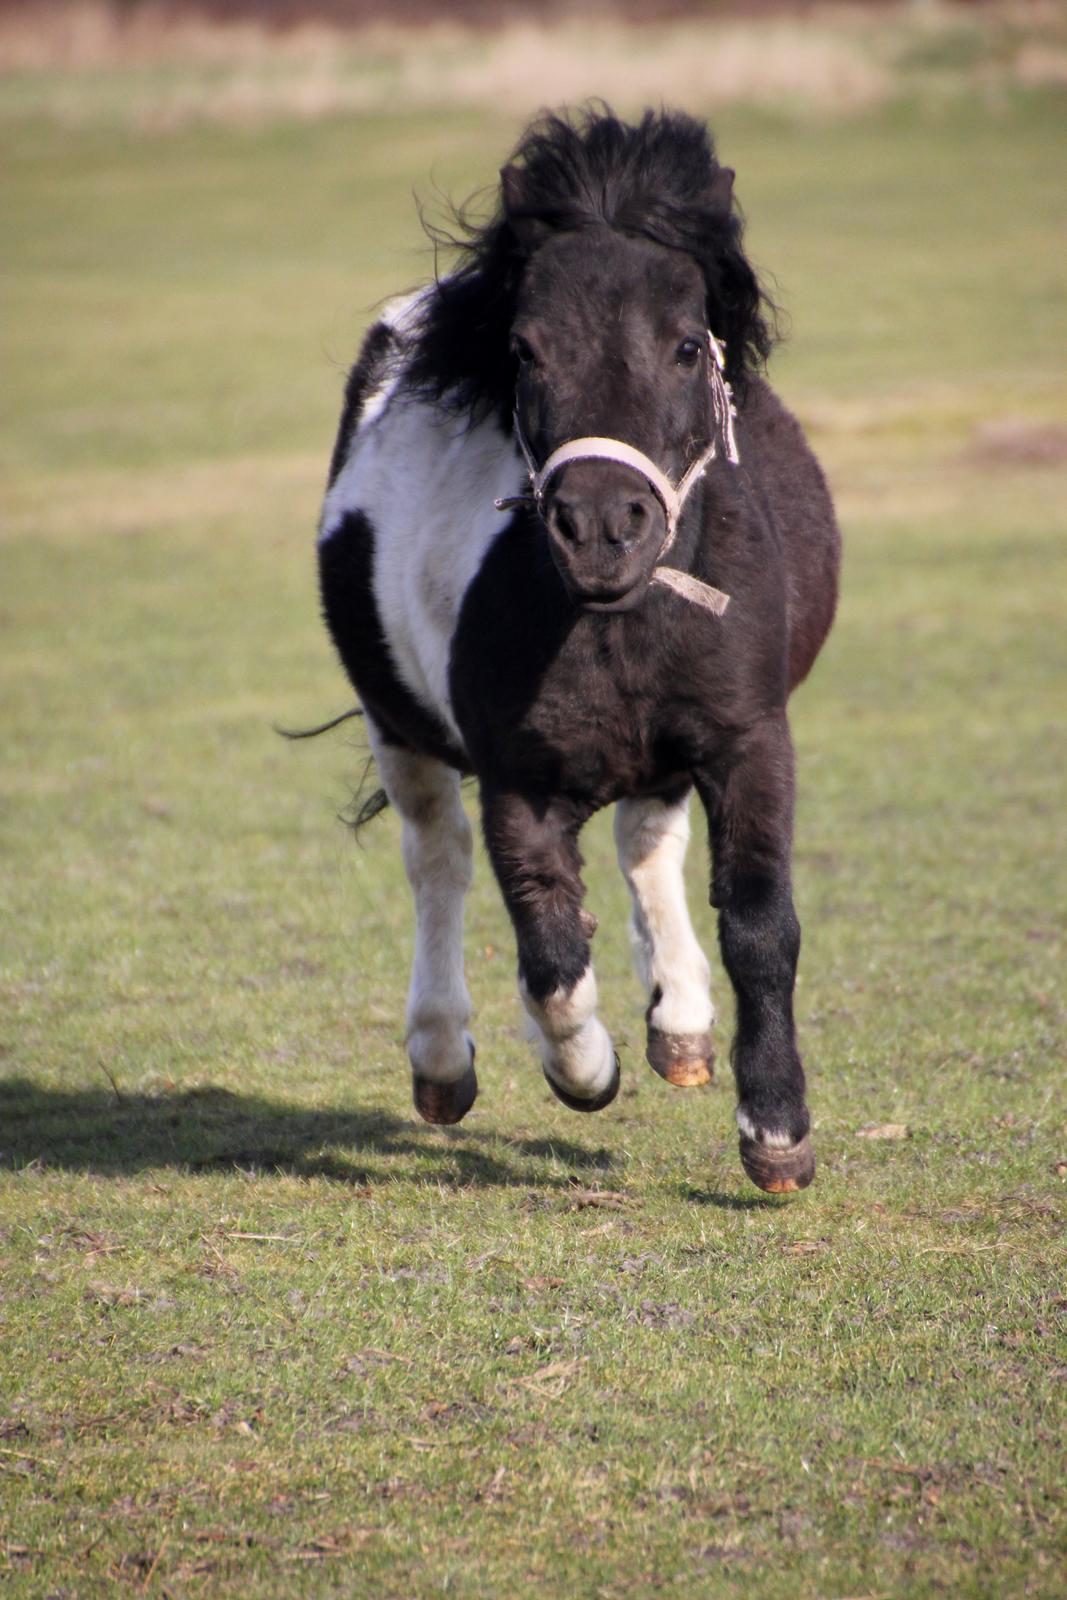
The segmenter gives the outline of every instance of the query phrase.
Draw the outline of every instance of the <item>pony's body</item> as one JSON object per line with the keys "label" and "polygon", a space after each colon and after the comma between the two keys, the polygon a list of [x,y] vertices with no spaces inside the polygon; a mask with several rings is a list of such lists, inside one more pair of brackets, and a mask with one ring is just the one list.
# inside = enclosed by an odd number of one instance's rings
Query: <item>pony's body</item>
{"label": "pony's body", "polygon": [[[567,1105],[595,1110],[615,1095],[619,1066],[598,1019],[576,835],[591,813],[614,801],[620,860],[634,899],[635,951],[649,994],[649,1061],[672,1083],[706,1082],[711,1054],[707,965],[689,926],[681,884],[689,789],[695,784],[709,814],[724,956],[739,995],[737,1066],[744,1165],[764,1188],[800,1187],[812,1173],[802,1073],[792,1036],[791,993],[799,935],[788,890],[793,771],[784,704],[815,658],[834,614],[839,543],[826,484],[797,424],[763,381],[735,361],[737,466],[732,463],[701,374],[716,375],[696,330],[718,314],[703,275],[685,253],[598,219],[595,231],[538,222],[535,149],[525,169],[505,169],[505,227],[512,227],[512,300],[505,325],[521,352],[502,381],[498,351],[454,354],[465,313],[471,341],[494,338],[480,325],[469,272],[393,306],[369,334],[349,384],[321,522],[320,555],[325,616],[361,698],[385,789],[404,817],[405,859],[417,900],[418,938],[407,1028],[418,1107],[431,1120],[457,1120],[476,1092],[461,955],[462,895],[469,878],[469,831],[458,800],[458,773],[478,776],[487,844],[518,935],[522,997],[541,1034],[545,1077]],[[717,447],[674,529],[632,468],[610,459],[610,440],[620,440],[677,480],[705,445]],[[577,434],[609,437],[609,460],[575,460],[556,473],[537,506],[513,504],[528,476],[517,428],[541,459]],[[730,596],[721,616],[654,580],[664,565],[694,581],[692,591]],[[552,125],[557,141],[592,150],[610,118]],[[648,118],[630,141],[675,128],[693,140],[689,121]],[[722,183],[713,159],[706,183]]]}

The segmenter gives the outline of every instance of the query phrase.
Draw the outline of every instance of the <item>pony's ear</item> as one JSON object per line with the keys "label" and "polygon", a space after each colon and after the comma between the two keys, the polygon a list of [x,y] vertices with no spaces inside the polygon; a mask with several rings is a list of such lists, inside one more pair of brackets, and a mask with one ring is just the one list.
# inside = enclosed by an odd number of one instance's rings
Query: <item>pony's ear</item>
{"label": "pony's ear", "polygon": [[505,217],[517,241],[526,250],[532,250],[544,240],[550,230],[544,221],[532,213],[529,194],[527,174],[524,169],[515,165],[506,165],[500,171],[502,204]]}
{"label": "pony's ear", "polygon": [[731,209],[735,171],[729,167],[717,166],[708,186],[705,198],[711,209],[729,213]]}

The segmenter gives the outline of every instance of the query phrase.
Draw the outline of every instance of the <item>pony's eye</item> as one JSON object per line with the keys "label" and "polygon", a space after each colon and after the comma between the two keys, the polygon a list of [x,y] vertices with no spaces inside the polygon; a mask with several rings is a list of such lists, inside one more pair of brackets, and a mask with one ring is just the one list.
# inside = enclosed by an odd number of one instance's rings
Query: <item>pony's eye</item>
{"label": "pony's eye", "polygon": [[687,338],[681,342],[676,351],[676,360],[679,365],[685,368],[691,368],[695,366],[699,358],[702,347],[701,342],[694,338]]}
{"label": "pony's eye", "polygon": [[532,363],[535,359],[534,350],[528,341],[520,335],[514,334],[512,338],[512,352],[521,364],[526,365]]}

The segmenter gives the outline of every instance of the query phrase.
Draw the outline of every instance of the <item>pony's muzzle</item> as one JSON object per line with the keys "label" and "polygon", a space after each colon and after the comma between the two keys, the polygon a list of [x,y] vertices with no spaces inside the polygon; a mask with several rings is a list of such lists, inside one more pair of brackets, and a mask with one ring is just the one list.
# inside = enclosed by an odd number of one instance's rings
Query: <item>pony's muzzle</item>
{"label": "pony's muzzle", "polygon": [[601,462],[576,463],[560,474],[545,496],[544,515],[555,564],[574,598],[585,603],[612,603],[625,597],[648,580],[666,535],[666,517],[659,499],[632,470]]}
{"label": "pony's muzzle", "polygon": [[555,497],[548,510],[548,524],[553,537],[571,552],[577,552],[603,544],[612,552],[627,554],[640,542],[646,533],[657,508],[657,503],[651,495],[620,494],[610,499],[595,502]]}

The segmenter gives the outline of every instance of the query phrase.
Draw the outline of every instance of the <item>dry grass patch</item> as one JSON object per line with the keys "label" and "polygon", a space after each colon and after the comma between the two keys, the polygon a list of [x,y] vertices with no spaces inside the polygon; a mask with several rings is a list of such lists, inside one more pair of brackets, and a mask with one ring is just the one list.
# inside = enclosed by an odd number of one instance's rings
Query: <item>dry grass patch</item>
{"label": "dry grass patch", "polygon": [[1011,88],[1060,87],[1067,81],[1067,18],[1062,7],[992,4],[963,14],[955,6],[881,7],[855,12],[827,6],[803,13],[629,26],[616,20],[574,17],[549,24],[510,21],[498,28],[473,29],[446,22],[420,28],[382,23],[344,29],[312,21],[280,33],[249,21],[215,22],[163,5],[117,6],[102,0],[70,0],[67,4],[0,11],[0,70],[15,75],[0,103],[8,118],[35,112],[66,126],[116,119],[155,133],[202,122],[257,123],[277,118],[305,120],[364,112],[475,107],[527,116],[541,107],[601,96],[625,109],[664,100],[720,107],[742,104],[779,112],[849,115],[910,93],[941,95],[980,89],[995,97]]}

